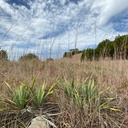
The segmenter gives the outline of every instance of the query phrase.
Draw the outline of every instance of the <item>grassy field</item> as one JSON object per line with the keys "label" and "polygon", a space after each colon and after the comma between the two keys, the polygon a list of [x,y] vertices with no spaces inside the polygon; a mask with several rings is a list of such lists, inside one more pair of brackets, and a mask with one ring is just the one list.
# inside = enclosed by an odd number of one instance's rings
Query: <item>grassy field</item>
{"label": "grassy field", "polygon": [[[1,112],[0,122],[1,126],[10,127],[18,127],[19,123],[21,127],[28,127],[32,118],[39,114],[43,112],[42,114],[51,113],[56,115],[47,118],[52,122],[59,128],[128,128],[128,60],[112,60],[108,59],[96,61],[88,61],[80,62],[80,55],[76,55],[71,58],[63,58],[61,59],[43,62],[39,60],[22,61],[18,62],[2,61],[0,63],[0,86]],[[34,115],[30,113],[27,118],[21,111],[30,106],[32,109],[37,108],[32,111],[40,110]],[[27,92],[23,98],[26,100],[23,106],[20,104],[16,105],[16,100],[20,100],[18,98],[20,91]],[[15,92],[13,96],[9,94],[11,90],[11,94]],[[16,119],[13,118],[17,115]],[[24,89],[24,85],[26,86]]]}

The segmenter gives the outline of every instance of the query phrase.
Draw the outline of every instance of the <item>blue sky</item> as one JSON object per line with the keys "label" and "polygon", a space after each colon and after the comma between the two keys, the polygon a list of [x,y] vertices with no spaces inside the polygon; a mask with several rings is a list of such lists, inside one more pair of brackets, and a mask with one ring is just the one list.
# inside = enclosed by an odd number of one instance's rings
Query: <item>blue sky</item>
{"label": "blue sky", "polygon": [[49,55],[52,48],[52,54],[58,54],[62,55],[64,51],[69,51],[67,50],[75,47],[75,41],[76,43],[76,47],[82,50],[90,46],[96,45],[103,40],[107,38],[108,39],[113,40],[118,34],[123,35],[128,33],[128,0],[0,0],[0,45],[1,49],[4,49],[8,51],[10,57],[12,56],[12,52],[19,56],[25,52],[41,53],[47,57],[51,56]]}

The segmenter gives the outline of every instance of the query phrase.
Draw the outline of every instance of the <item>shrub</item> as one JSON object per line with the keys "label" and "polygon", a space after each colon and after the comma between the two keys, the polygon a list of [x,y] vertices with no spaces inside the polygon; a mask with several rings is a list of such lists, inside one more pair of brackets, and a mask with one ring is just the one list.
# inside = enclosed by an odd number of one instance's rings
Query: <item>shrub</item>
{"label": "shrub", "polygon": [[63,56],[64,57],[71,58],[72,56],[72,52],[65,52]]}
{"label": "shrub", "polygon": [[77,48],[73,49],[70,49],[70,51],[72,54],[73,55],[78,54],[79,53],[79,49]]}
{"label": "shrub", "polygon": [[63,55],[63,57],[66,57],[71,58],[73,55],[78,54],[83,52],[78,50],[80,49],[76,48],[74,49],[70,49],[69,52],[65,52]]}
{"label": "shrub", "polygon": [[63,57],[66,57],[67,56],[67,52],[66,51],[63,55]]}
{"label": "shrub", "polygon": [[86,55],[86,51],[84,51],[86,50],[82,51],[81,58],[80,57],[82,63],[83,60],[84,61]]}
{"label": "shrub", "polygon": [[55,59],[49,58],[48,57],[46,61],[53,61]]}
{"label": "shrub", "polygon": [[19,60],[31,60],[35,59],[39,60],[38,56],[33,53],[27,53],[29,54],[24,55],[19,58]]}
{"label": "shrub", "polygon": [[95,53],[94,49],[90,49],[90,48],[86,50],[86,59],[92,61],[94,57],[94,51]]}
{"label": "shrub", "polygon": [[0,60],[7,60],[8,59],[8,55],[6,51],[4,50],[0,50]]}

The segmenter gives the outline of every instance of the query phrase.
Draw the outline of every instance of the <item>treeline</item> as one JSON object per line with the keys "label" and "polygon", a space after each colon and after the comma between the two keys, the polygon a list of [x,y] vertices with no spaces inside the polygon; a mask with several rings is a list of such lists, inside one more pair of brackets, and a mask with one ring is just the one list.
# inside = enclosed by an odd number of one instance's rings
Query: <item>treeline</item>
{"label": "treeline", "polygon": [[102,42],[98,44],[97,48],[89,48],[82,51],[78,51],[80,50],[78,48],[74,49],[70,49],[69,52],[65,52],[63,55],[63,57],[67,57],[70,58],[74,55],[77,54],[82,53],[81,56],[81,61],[88,60],[92,61],[93,60],[99,60],[100,58],[105,59],[105,58],[118,59],[128,59],[128,35],[124,35],[122,36],[118,35],[114,40],[115,41],[111,41],[108,39],[102,41]]}
{"label": "treeline", "polygon": [[128,59],[128,35],[124,35],[122,36],[118,35],[115,39],[114,41],[111,41],[107,39],[98,44],[97,48],[93,49],[89,48],[83,51],[82,50],[81,61],[83,61],[84,59],[92,61],[93,60],[99,60],[100,58],[105,59],[107,56],[107,58],[116,59]]}
{"label": "treeline", "polygon": [[[105,59],[107,56],[107,58],[116,59],[128,59],[128,35],[124,35],[122,36],[118,35],[115,39],[114,41],[111,41],[107,39],[102,41],[102,42],[98,44],[97,48],[89,48],[82,51],[81,52],[78,48],[72,49],[70,49],[69,52],[65,52],[63,55],[63,57],[67,57],[70,58],[74,55],[77,54],[82,53],[81,56],[81,61],[88,60],[92,61],[93,60],[99,60],[100,58]],[[38,56],[32,53],[27,53],[29,54],[26,54],[20,57],[19,60],[26,60],[37,59],[37,60],[39,59]],[[6,51],[4,50],[0,50],[0,60],[8,60],[8,55]],[[48,58],[48,59],[52,59],[53,60],[52,58]]]}

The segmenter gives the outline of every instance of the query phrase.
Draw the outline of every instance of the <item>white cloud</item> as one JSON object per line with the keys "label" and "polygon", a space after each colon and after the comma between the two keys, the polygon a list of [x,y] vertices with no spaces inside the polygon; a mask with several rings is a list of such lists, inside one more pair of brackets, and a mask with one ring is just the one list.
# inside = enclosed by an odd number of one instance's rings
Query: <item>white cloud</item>
{"label": "white cloud", "polygon": [[[62,49],[68,49],[70,43],[70,48],[74,48],[76,29],[78,26],[78,32],[77,47],[81,49],[85,48],[87,44],[88,45],[98,44],[102,40],[107,38],[112,39],[118,34],[126,34],[126,32],[121,32],[114,30],[111,20],[115,15],[118,19],[119,14],[123,15],[120,25],[121,24],[128,26],[127,20],[128,16],[128,13],[121,14],[123,11],[128,8],[127,0],[117,0],[103,0],[86,0],[78,1],[78,4],[74,3],[69,0],[53,1],[55,0],[40,0],[30,1],[28,4],[29,8],[23,5],[11,4],[6,3],[9,0],[0,0],[0,29],[1,27],[0,33],[5,33],[10,29],[6,36],[7,37],[2,38],[2,34],[0,36],[0,40],[4,40],[4,43],[2,44],[3,48],[8,49],[11,47],[11,42],[18,40],[16,43],[20,50],[25,50],[20,44],[24,44],[31,45],[31,43],[35,43],[37,46],[31,47],[31,51],[36,51],[35,50],[40,43],[44,45],[45,49],[50,47],[50,43],[56,36],[54,47],[56,50],[61,43]],[[11,28],[12,24],[14,26]],[[96,28],[96,33],[94,32]],[[15,50],[15,44],[14,47]],[[96,35],[96,40],[95,38]]]}
{"label": "white cloud", "polygon": [[99,20],[99,24],[102,25],[106,24],[112,17],[117,15],[118,14],[122,11],[126,9],[127,7],[128,9],[128,0],[122,0],[124,1],[120,0],[116,1],[118,0],[95,0],[91,8],[92,10],[93,11],[98,10],[100,11]]}

